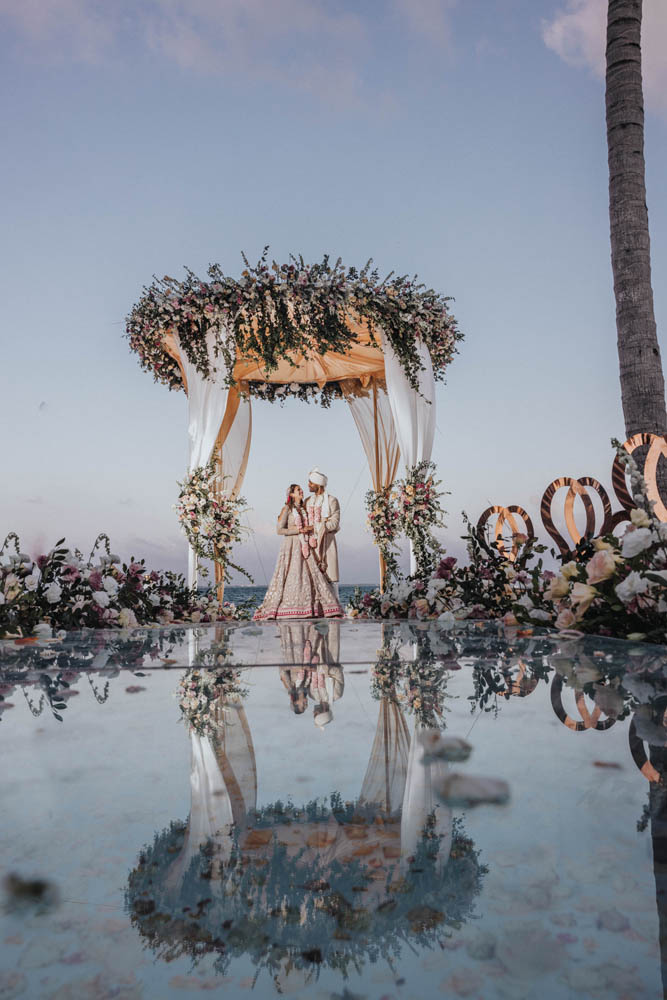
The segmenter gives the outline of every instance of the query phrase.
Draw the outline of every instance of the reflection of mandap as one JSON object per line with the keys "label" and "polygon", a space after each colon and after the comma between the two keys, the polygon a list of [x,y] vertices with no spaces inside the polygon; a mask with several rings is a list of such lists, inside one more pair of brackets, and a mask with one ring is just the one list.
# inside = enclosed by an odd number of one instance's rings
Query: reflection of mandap
{"label": "reflection of mandap", "polygon": [[[247,954],[257,966],[279,976],[308,974],[327,966],[344,972],[352,965],[359,968],[364,961],[398,957],[403,942],[428,945],[470,916],[484,871],[473,845],[449,809],[435,803],[433,787],[447,765],[441,761],[426,765],[419,760],[418,723],[412,738],[399,704],[383,697],[369,761],[357,801],[344,803],[335,791],[327,803],[313,802],[301,807],[279,802],[258,808],[255,758],[250,728],[240,696],[221,696],[212,708],[212,735],[203,737],[191,730],[191,810],[187,823],[173,823],[141,852],[138,865],[130,874],[125,898],[131,919],[151,948],[165,960],[186,954],[196,959],[206,953],[217,953],[216,967],[223,972],[235,956]],[[287,652],[295,633],[284,637]]]}

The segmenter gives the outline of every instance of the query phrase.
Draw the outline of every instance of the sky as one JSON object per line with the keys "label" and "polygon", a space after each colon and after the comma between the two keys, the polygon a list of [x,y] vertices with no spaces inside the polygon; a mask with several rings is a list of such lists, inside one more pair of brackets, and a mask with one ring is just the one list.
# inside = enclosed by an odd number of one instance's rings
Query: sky
{"label": "sky", "polygon": [[[0,386],[3,463],[0,532],[15,530],[33,555],[63,537],[86,553],[98,532],[106,531],[119,554],[143,556],[154,566],[184,570],[187,552],[172,509],[187,461],[186,399],[142,372],[124,337],[124,318],[154,274],[180,276],[185,265],[202,274],[213,260],[232,276],[242,271],[241,251],[256,260],[266,244],[279,262],[293,252],[313,261],[328,253],[358,267],[372,256],[381,272],[416,273],[429,286],[455,298],[451,307],[466,338],[438,393],[434,454],[449,514],[442,542],[460,554],[463,509],[475,520],[490,503],[519,503],[539,526],[539,497],[556,476],[593,475],[610,487],[611,436],[623,436],[609,244],[604,96],[605,0],[215,0],[0,0],[0,95],[5,153],[0,164],[2,309]],[[362,504],[371,479],[352,419],[343,401],[327,410],[292,401],[284,406],[253,402],[254,437],[244,489],[252,532],[238,557],[261,585],[270,577],[279,543],[274,526],[287,483],[305,480],[313,464],[325,471],[344,514],[339,542],[342,582],[373,582],[378,565]],[[667,355],[667,207],[663,181],[667,159],[667,7],[662,0],[643,0],[647,187],[656,314],[663,358]]]}

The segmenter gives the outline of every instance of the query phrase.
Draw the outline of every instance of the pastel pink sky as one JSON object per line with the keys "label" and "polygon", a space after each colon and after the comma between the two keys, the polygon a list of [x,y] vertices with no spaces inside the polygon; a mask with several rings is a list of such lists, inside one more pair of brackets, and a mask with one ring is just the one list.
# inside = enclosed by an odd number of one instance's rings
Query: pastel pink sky
{"label": "pastel pink sky", "polygon": [[[604,0],[266,0],[0,0],[0,74],[6,154],[0,166],[3,201],[2,428],[4,480],[0,498],[0,529],[18,531],[29,551],[48,547],[63,536],[87,552],[97,532],[107,530],[121,555],[145,555],[156,565],[185,568],[185,548],[172,508],[186,464],[186,398],[155,384],[140,370],[123,337],[124,318],[153,274],[181,275],[184,264],[202,275],[211,260],[238,275],[243,251],[256,260],[267,243],[278,261],[295,252],[316,260],[326,253],[360,267],[372,256],[381,272],[411,273],[455,300],[452,307],[466,338],[438,394],[435,455],[450,514],[443,541],[460,555],[463,509],[474,519],[491,503],[522,504],[538,526],[541,491],[558,475],[593,475],[610,486],[611,436],[623,437],[609,247],[603,79]],[[363,497],[371,482],[354,424],[344,403],[327,410],[291,403],[255,406],[253,446],[245,486],[254,534],[239,557],[262,584],[271,571],[279,542],[273,524],[288,482],[305,480],[314,463],[325,470],[344,510],[341,555],[343,581],[372,581],[377,573],[376,553],[364,525]],[[663,194],[667,154],[666,7],[662,0],[645,0],[646,162],[656,313],[664,357],[667,320],[667,203]]]}

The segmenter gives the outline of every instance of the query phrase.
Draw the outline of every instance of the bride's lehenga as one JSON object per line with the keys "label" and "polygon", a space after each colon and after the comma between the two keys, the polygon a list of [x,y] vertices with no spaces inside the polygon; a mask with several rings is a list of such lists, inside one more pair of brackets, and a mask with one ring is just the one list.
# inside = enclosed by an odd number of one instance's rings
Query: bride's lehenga
{"label": "bride's lehenga", "polygon": [[301,509],[284,507],[278,519],[278,533],[284,536],[274,573],[263,602],[254,614],[254,620],[279,620],[290,618],[340,617],[342,610],[332,585],[317,563],[315,553],[309,542],[309,535],[300,532],[300,527],[307,525],[307,514]]}

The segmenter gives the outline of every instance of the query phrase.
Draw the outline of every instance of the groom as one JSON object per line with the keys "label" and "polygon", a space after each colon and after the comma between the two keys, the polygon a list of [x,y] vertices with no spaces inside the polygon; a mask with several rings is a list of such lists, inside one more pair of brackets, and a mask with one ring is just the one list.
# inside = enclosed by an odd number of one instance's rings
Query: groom
{"label": "groom", "polygon": [[337,548],[335,536],[340,526],[340,507],[338,499],[326,492],[328,478],[315,467],[309,474],[308,485],[311,495],[306,502],[306,507],[309,517],[309,523],[314,525],[314,536],[316,543],[316,551],[321,567],[331,582],[338,598],[338,587],[339,573]]}

